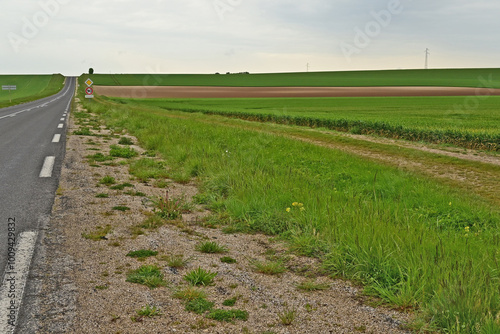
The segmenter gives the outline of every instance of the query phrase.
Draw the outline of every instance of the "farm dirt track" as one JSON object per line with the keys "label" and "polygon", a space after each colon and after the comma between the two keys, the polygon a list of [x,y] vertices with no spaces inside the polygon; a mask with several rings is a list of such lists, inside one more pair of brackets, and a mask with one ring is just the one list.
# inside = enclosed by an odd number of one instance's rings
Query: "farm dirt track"
{"label": "farm dirt track", "polygon": [[218,87],[196,86],[94,86],[95,93],[111,97],[132,98],[248,98],[271,97],[386,97],[409,96],[483,96],[500,95],[500,89],[478,88],[446,87]]}

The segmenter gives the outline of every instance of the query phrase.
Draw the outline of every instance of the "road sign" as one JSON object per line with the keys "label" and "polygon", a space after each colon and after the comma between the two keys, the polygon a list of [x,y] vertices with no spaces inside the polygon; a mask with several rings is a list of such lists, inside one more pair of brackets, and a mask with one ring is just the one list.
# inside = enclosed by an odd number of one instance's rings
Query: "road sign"
{"label": "road sign", "polygon": [[87,87],[85,90],[86,95],[92,95],[93,93],[93,88],[91,87]]}
{"label": "road sign", "polygon": [[85,98],[94,98],[94,95],[85,95]]}
{"label": "road sign", "polygon": [[90,78],[86,80],[85,83],[88,87],[92,86],[93,84],[93,82]]}
{"label": "road sign", "polygon": [[11,95],[11,91],[13,90],[17,90],[17,86],[15,85],[2,85],[2,90],[8,90],[9,92],[9,98],[10,102],[12,102]]}

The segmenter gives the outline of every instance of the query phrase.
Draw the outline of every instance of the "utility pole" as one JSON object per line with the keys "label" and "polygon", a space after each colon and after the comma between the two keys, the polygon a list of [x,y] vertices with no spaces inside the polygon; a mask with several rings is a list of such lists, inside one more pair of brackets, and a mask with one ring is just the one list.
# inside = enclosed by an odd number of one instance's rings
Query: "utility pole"
{"label": "utility pole", "polygon": [[428,69],[428,58],[430,54],[429,50],[430,51],[427,47],[426,49],[425,54],[425,69]]}

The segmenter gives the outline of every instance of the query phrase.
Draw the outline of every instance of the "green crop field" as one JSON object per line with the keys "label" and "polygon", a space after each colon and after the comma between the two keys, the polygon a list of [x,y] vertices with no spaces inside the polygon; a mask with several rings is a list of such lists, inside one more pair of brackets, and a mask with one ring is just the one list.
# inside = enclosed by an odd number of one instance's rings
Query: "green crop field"
{"label": "green crop field", "polygon": [[[56,74],[52,75],[0,75],[0,85],[17,85],[17,90],[11,92],[0,90],[0,108],[5,107],[38,99],[52,95],[56,93],[62,89],[64,82],[64,77],[60,74]],[[10,101],[12,98],[12,104]]]}
{"label": "green crop field", "polygon": [[[252,122],[210,114],[181,112],[182,104],[218,110],[243,109],[246,104],[256,114],[260,104],[280,114],[284,107],[277,100],[231,101],[136,101],[98,98],[93,102],[84,101],[86,109],[100,116],[117,133],[126,128],[144,148],[161,156],[169,166],[169,177],[179,182],[196,181],[201,191],[197,201],[208,206],[228,231],[259,232],[277,236],[288,242],[290,249],[300,254],[320,258],[326,272],[333,276],[347,278],[363,284],[365,294],[377,296],[390,305],[415,312],[417,319],[410,325],[417,330],[438,330],[449,333],[480,333],[491,334],[500,332],[500,212],[497,205],[471,191],[465,191],[460,182],[449,184],[427,176],[359,157],[355,154],[291,138],[288,134],[297,133],[300,128],[261,122]],[[321,109],[315,117],[328,111],[334,102],[322,99],[316,102],[307,100],[286,100],[288,113],[300,113],[302,108],[311,104]],[[500,167],[470,163],[460,167],[476,172],[483,170],[487,180],[497,184]],[[422,99],[422,116],[439,128],[431,113],[425,115],[425,109],[455,103],[461,99]],[[453,159],[437,156],[430,159],[441,169],[460,166]],[[377,121],[377,115],[369,113],[371,102],[358,102],[353,109],[360,108],[365,116]],[[352,111],[346,110],[355,101],[344,99],[337,108],[345,118]],[[132,167],[136,170],[154,163],[145,157]],[[395,104],[403,104],[408,112],[412,104],[396,100]],[[493,184],[492,190],[498,200],[498,190]],[[411,122],[418,123],[419,116],[413,115]],[[292,203],[304,203],[302,207]]]}
{"label": "green crop field", "polygon": [[118,86],[238,86],[246,87],[307,86],[313,87],[330,86],[336,86],[340,87],[353,86],[438,86],[461,87],[481,87],[500,88],[500,69],[447,69],[413,70],[363,71],[329,72],[290,73],[258,74],[169,74],[95,74],[88,76],[94,81],[95,85]]}
{"label": "green crop field", "polygon": [[376,134],[393,138],[400,138],[417,141],[452,144],[458,146],[496,151],[500,150],[500,96],[485,96],[483,97],[429,97],[355,98],[273,98],[251,99],[150,99],[138,100],[113,98],[112,100],[127,103],[153,106],[171,110],[178,110],[188,112],[198,112],[258,121],[267,121],[284,124],[303,125],[313,127],[322,127],[359,134]]}

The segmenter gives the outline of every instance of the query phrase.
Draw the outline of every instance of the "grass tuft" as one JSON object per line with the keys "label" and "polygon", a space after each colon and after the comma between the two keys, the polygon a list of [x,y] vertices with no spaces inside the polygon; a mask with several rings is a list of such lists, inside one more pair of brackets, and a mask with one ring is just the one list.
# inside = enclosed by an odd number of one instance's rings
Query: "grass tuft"
{"label": "grass tuft", "polygon": [[286,269],[281,261],[253,261],[250,263],[256,272],[257,272],[269,275],[277,275],[282,273],[286,271]]}
{"label": "grass tuft", "polygon": [[140,284],[148,286],[151,290],[157,287],[166,286],[167,282],[163,280],[163,275],[160,268],[154,265],[145,265],[129,273],[126,280],[128,282]]}
{"label": "grass tuft", "polygon": [[239,310],[226,310],[218,309],[210,312],[207,316],[208,318],[219,321],[228,322],[234,322],[234,320],[241,320],[245,321],[248,320],[249,315],[247,311]]}
{"label": "grass tuft", "polygon": [[187,301],[191,301],[196,299],[203,298],[203,299],[207,297],[207,293],[203,290],[199,288],[197,288],[193,286],[189,286],[184,288],[176,290],[173,294],[173,297],[179,299]]}
{"label": "grass tuft", "polygon": [[199,267],[199,268],[196,269],[191,271],[184,276],[184,280],[185,280],[194,286],[208,286],[212,284],[214,279],[217,275],[217,273],[207,271]]}
{"label": "grass tuft", "polygon": [[154,256],[158,255],[158,252],[156,251],[142,249],[142,250],[128,252],[126,256],[130,257],[139,258],[145,258]]}
{"label": "grass tuft", "polygon": [[110,225],[106,225],[105,227],[97,227],[96,230],[89,233],[82,233],[82,237],[86,239],[97,241],[102,240],[107,240],[106,235],[110,233],[112,229]]}
{"label": "grass tuft", "polygon": [[228,248],[219,244],[216,242],[207,241],[209,242],[203,242],[196,245],[195,249],[200,252],[205,253],[214,254],[219,253],[223,253],[228,252]]}

